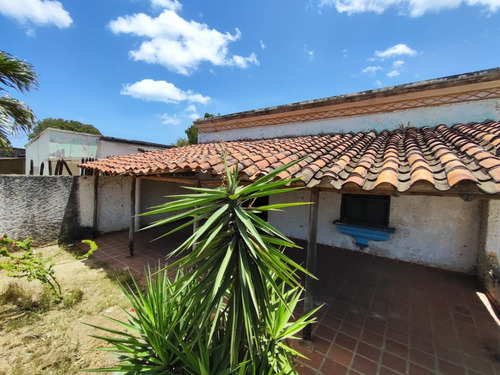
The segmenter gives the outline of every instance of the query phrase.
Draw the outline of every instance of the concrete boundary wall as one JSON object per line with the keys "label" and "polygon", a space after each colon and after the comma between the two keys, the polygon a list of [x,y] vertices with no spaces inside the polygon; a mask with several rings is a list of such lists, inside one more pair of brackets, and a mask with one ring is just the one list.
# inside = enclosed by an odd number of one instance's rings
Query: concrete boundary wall
{"label": "concrete boundary wall", "polygon": [[[94,176],[24,176],[0,175],[0,235],[6,234],[11,238],[21,240],[31,236],[34,245],[42,245],[92,237],[92,232],[94,205]],[[127,229],[129,225],[131,198],[130,193],[132,178],[121,176],[99,176],[98,232],[113,232]]]}

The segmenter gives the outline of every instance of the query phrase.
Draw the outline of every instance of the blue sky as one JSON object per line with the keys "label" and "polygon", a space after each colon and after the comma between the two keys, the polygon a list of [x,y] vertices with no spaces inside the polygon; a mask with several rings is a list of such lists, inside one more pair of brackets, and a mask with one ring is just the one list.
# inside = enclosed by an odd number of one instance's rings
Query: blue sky
{"label": "blue sky", "polygon": [[[96,126],[104,135],[169,144],[185,136],[184,130],[205,113],[225,114],[355,92],[496,67],[500,66],[500,0],[257,0],[246,2],[224,0],[210,1],[144,0],[59,0],[0,0],[0,49],[32,64],[39,76],[39,89],[26,95],[12,92],[13,96],[26,102],[34,111],[38,119],[52,117],[76,120]],[[26,136],[10,139],[15,147],[25,146]]]}

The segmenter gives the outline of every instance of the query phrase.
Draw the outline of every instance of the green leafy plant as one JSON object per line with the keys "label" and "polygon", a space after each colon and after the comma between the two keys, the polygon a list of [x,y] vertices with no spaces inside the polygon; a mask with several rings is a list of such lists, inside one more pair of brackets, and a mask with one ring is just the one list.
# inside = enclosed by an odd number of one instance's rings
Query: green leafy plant
{"label": "green leafy plant", "polygon": [[292,313],[300,299],[301,289],[286,289],[283,283],[279,288],[285,299],[286,305],[276,296],[271,298],[274,309],[270,312],[271,318],[266,328],[267,333],[260,342],[262,357],[254,360],[246,353],[237,365],[231,365],[228,350],[232,336],[223,329],[218,329],[210,339],[210,326],[204,326],[193,329],[193,316],[182,309],[185,305],[186,298],[197,285],[197,280],[185,285],[177,283],[184,277],[183,271],[178,272],[173,282],[168,278],[168,271],[164,269],[154,274],[148,267],[146,274],[146,286],[145,290],[134,278],[133,287],[121,283],[121,288],[131,305],[130,311],[124,311],[127,318],[127,322],[107,317],[120,329],[115,329],[88,324],[111,335],[93,335],[93,337],[106,341],[110,346],[96,349],[102,351],[110,351],[116,354],[121,363],[112,367],[89,370],[103,372],[114,372],[130,374],[145,372],[153,374],[166,374],[170,373],[219,375],[228,374],[242,374],[293,373],[294,356],[301,355],[286,345],[288,340],[295,339],[294,335],[311,322],[311,313],[292,321]]}
{"label": "green leafy plant", "polygon": [[90,249],[84,254],[76,257],[77,260],[88,259],[97,249],[98,251],[98,245],[94,242],[96,241],[88,240],[82,240],[81,243],[84,244],[89,245]]}
{"label": "green leafy plant", "polygon": [[[181,221],[180,225],[163,236],[169,235],[196,223],[199,228],[170,255],[183,255],[180,259],[168,266],[168,270],[181,270],[173,283],[169,283],[165,273],[155,283],[150,275],[146,279],[146,298],[140,293],[136,300],[131,290],[127,293],[137,316],[128,314],[129,324],[113,321],[129,331],[128,333],[101,328],[107,332],[117,334],[120,338],[100,337],[113,345],[109,350],[119,352],[121,363],[112,370],[127,373],[140,372],[194,374],[294,374],[294,359],[297,354],[287,343],[306,325],[312,322],[313,312],[293,321],[292,315],[301,295],[300,273],[307,272],[284,253],[285,248],[298,246],[258,216],[262,212],[281,210],[287,207],[308,204],[303,202],[268,205],[255,205],[258,198],[299,189],[287,186],[298,179],[280,180],[277,176],[298,162],[284,166],[246,186],[240,183],[237,166],[230,169],[225,162],[225,179],[223,185],[215,189],[199,188],[187,188],[193,193],[168,197],[176,200],[154,208],[145,215],[167,214],[171,215],[150,224],[150,228]],[[152,335],[143,333],[151,328],[158,319],[168,321],[168,328]],[[160,358],[152,368],[151,362],[143,362]],[[153,309],[153,305],[163,307]]]}
{"label": "green leafy plant", "polygon": [[[4,235],[0,240],[0,255],[8,258],[7,262],[0,261],[0,270],[6,270],[9,277],[20,278],[25,278],[29,281],[38,280],[43,284],[48,285],[56,301],[59,302],[62,300],[62,294],[61,287],[54,275],[54,264],[51,260],[59,254],[57,254],[44,258],[41,254],[37,254],[31,247],[31,242],[29,238],[23,241],[18,241],[11,239]],[[12,254],[12,250],[18,250],[22,251],[21,255]]]}

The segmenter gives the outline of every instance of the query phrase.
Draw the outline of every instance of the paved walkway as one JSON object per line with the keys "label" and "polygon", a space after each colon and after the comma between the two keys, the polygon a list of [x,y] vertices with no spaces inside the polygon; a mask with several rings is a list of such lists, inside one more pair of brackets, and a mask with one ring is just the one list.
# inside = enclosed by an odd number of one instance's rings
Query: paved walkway
{"label": "paved walkway", "polygon": [[[371,375],[422,375],[433,374],[456,375],[500,375],[500,363],[497,359],[499,328],[480,298],[481,287],[474,277],[380,258],[319,245],[318,254],[318,281],[319,303],[325,304],[318,316],[319,322],[313,327],[313,340],[309,343],[294,341],[294,346],[311,360],[304,360],[299,370],[301,375],[317,374],[332,375],[356,374]],[[146,264],[157,265],[172,248],[179,244],[188,232],[154,242],[148,242],[152,235],[146,231],[137,235],[134,257],[128,257],[128,233],[119,233],[103,235],[96,239],[100,249],[95,255],[116,269],[130,269],[140,275]],[[291,255],[302,262],[305,250]]]}

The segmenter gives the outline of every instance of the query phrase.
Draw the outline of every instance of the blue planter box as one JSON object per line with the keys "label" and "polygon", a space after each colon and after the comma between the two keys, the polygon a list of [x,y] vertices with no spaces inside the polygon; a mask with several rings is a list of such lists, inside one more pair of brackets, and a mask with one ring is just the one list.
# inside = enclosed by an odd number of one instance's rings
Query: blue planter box
{"label": "blue planter box", "polygon": [[387,241],[396,230],[392,228],[376,228],[344,223],[337,221],[333,221],[339,231],[343,234],[353,237],[357,245],[363,248],[367,247],[369,241]]}

